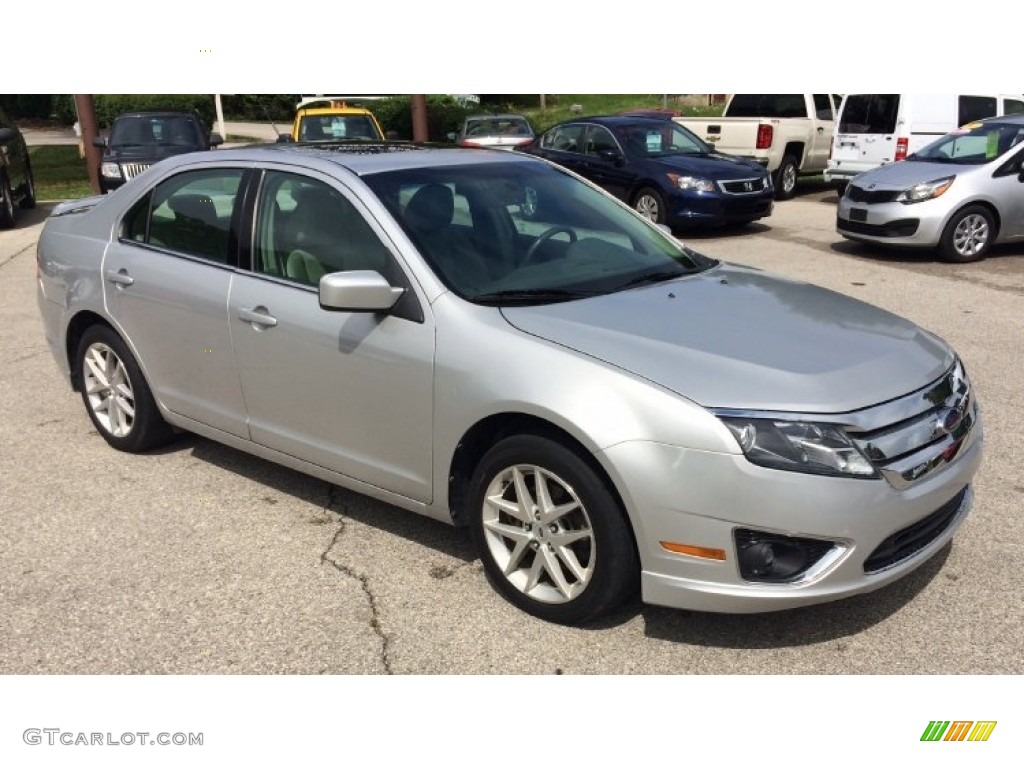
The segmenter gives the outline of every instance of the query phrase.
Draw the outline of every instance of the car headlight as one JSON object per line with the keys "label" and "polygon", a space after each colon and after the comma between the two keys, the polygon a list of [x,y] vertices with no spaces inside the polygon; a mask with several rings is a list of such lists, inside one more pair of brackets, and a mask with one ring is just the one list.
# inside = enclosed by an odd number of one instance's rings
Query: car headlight
{"label": "car headlight", "polygon": [[895,199],[898,203],[911,204],[937,198],[947,191],[955,179],[955,176],[949,176],[938,179],[918,184],[899,193]]}
{"label": "car headlight", "polygon": [[100,169],[101,175],[105,178],[121,178],[122,176],[119,164],[115,162],[103,162]]}
{"label": "car headlight", "polygon": [[876,470],[841,428],[835,425],[810,422],[734,417],[719,417],[736,439],[748,460],[757,465],[778,469],[834,476],[877,477]]}
{"label": "car headlight", "polygon": [[705,192],[714,192],[716,189],[714,182],[708,179],[692,176],[668,173],[667,176],[672,184],[682,190]]}

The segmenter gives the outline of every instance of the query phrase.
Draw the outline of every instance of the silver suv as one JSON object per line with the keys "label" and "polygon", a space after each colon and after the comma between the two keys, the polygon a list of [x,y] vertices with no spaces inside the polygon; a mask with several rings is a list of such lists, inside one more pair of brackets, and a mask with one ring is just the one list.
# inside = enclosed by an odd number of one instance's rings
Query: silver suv
{"label": "silver suv", "polygon": [[517,153],[392,145],[302,146],[284,144],[170,158],[115,195],[60,206],[46,223],[39,242],[38,302],[50,348],[100,434],[116,449],[144,452],[185,429],[431,517],[469,527],[490,581],[510,602],[546,620],[575,624],[606,613],[639,591],[649,603],[706,611],[751,612],[797,607],[876,589],[919,567],[950,540],[970,509],[972,479],[982,457],[982,429],[975,397],[961,362],[946,343],[899,317],[827,290],[716,261],[689,249],[599,188],[544,160]]}

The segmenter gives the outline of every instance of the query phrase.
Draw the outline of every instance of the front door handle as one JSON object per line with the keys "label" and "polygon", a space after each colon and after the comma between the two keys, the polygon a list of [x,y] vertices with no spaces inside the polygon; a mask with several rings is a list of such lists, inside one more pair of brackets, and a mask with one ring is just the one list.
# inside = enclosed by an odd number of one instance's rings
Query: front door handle
{"label": "front door handle", "polygon": [[238,317],[242,320],[250,323],[255,327],[262,327],[267,328],[276,326],[278,322],[276,318],[269,314],[268,310],[265,307],[259,306],[252,309],[243,309],[238,311]]}
{"label": "front door handle", "polygon": [[119,287],[133,286],[134,280],[124,268],[116,272],[112,270],[108,270],[106,273],[106,279]]}

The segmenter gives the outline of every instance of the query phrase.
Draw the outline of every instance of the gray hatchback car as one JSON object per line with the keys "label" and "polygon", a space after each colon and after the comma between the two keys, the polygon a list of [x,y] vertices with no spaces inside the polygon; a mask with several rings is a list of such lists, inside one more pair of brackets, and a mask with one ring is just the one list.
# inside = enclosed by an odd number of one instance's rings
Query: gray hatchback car
{"label": "gray hatchback car", "polygon": [[994,244],[1024,240],[1024,115],[1009,115],[973,122],[947,135],[900,162],[889,164],[854,177],[840,200],[837,212],[837,232],[851,240],[887,245],[937,249],[944,260],[964,263],[984,258]]}
{"label": "gray hatchback car", "polygon": [[539,158],[499,151],[419,148],[411,145],[308,146],[274,145],[176,157],[163,161],[108,197],[64,204],[49,217],[38,244],[38,302],[49,347],[98,431],[114,449],[143,452],[186,430],[471,531],[490,582],[510,602],[545,620],[575,624],[606,613],[637,592],[649,603],[705,611],[760,612],[806,605],[873,590],[910,573],[948,543],[972,506],[972,480],[982,456],[982,428],[976,399],[960,359],[945,342],[899,317],[827,290],[712,260],[688,248],[589,182]]}

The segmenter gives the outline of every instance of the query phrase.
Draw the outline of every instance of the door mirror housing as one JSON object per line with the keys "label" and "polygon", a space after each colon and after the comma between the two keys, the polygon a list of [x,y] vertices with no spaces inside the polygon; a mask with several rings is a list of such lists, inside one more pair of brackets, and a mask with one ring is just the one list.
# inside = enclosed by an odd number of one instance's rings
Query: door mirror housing
{"label": "door mirror housing", "polygon": [[320,278],[318,291],[320,307],[326,310],[358,312],[388,312],[405,292],[404,288],[392,286],[380,273],[372,270],[354,270],[327,274]]}

